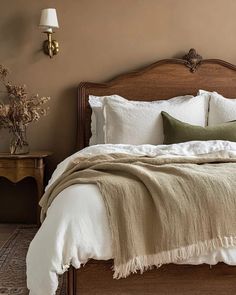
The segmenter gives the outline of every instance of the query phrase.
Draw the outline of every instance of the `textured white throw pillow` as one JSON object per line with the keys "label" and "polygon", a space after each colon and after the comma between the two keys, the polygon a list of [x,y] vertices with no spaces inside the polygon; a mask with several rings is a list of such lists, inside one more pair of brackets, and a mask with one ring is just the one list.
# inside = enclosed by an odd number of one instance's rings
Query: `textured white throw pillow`
{"label": "textured white throw pillow", "polygon": [[201,90],[200,89],[199,93],[206,93],[210,94],[209,108],[208,125],[211,126],[217,125],[226,122],[236,120],[236,99],[226,98],[216,92],[209,92]]}
{"label": "textured white throw pillow", "polygon": [[103,107],[105,122],[104,127],[105,139],[105,143],[118,144],[118,143],[125,144],[137,144],[135,145],[144,144],[162,144],[164,139],[161,112],[166,111],[172,116],[184,122],[195,125],[206,126],[207,118],[209,95],[207,94],[203,94],[196,97],[179,97],[168,100],[157,101],[153,102],[144,102],[122,101],[115,99],[104,98],[104,107]]}

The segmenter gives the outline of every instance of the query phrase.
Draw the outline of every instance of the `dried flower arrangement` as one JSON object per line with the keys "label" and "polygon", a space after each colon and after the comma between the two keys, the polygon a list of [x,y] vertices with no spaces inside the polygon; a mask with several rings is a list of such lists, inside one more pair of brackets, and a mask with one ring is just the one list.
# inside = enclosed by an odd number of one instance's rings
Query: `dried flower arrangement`
{"label": "dried flower arrangement", "polygon": [[5,86],[6,90],[6,102],[0,101],[0,129],[3,128],[8,129],[11,135],[10,150],[11,154],[18,154],[25,153],[29,152],[29,146],[26,139],[26,126],[33,122],[38,121],[42,115],[43,116],[47,114],[48,108],[44,108],[44,104],[50,100],[50,97],[40,97],[37,95],[29,96],[26,89],[26,85],[14,85],[10,82],[7,79],[9,72],[6,68],[0,65],[0,82]]}

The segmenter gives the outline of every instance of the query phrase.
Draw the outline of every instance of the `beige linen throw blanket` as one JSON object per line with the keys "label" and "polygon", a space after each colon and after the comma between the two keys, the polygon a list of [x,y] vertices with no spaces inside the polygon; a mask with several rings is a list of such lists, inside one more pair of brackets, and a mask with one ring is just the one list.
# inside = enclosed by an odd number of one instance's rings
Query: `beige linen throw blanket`
{"label": "beige linen throw blanket", "polygon": [[44,219],[48,208],[56,196],[68,186],[81,183],[92,183],[97,184],[103,197],[106,208],[112,236],[114,261],[115,278],[125,277],[138,270],[143,271],[153,266],[159,266],[166,263],[173,263],[185,260],[193,256],[204,255],[219,247],[229,247],[236,246],[236,158],[229,153],[220,152],[214,154],[191,157],[148,157],[132,156],[124,154],[114,154],[80,157],[70,163],[63,175],[52,184],[46,192],[40,203],[42,207],[41,218]]}

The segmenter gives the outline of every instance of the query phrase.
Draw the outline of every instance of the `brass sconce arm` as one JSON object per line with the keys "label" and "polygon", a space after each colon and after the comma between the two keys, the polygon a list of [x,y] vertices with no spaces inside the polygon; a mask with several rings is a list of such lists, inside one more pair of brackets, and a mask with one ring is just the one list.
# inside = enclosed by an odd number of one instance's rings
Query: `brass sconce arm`
{"label": "brass sconce arm", "polygon": [[44,41],[43,46],[43,50],[45,54],[49,55],[50,59],[51,58],[59,52],[59,44],[56,40],[52,40],[52,33],[54,32],[45,32],[47,35],[47,40]]}

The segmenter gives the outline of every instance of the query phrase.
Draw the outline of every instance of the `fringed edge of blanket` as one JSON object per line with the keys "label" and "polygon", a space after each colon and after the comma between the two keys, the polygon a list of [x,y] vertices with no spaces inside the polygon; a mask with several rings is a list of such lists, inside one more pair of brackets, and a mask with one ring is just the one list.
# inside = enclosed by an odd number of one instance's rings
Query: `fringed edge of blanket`
{"label": "fringed edge of blanket", "polygon": [[116,279],[125,278],[132,273],[137,273],[139,270],[141,274],[145,271],[153,268],[154,267],[160,267],[164,264],[182,262],[191,258],[191,257],[195,257],[208,254],[214,250],[223,247],[223,248],[236,247],[236,237],[231,236],[229,237],[220,237],[210,240],[205,241],[201,241],[195,244],[168,251],[164,251],[157,254],[151,255],[147,255],[135,257],[131,259],[126,263],[118,265],[115,264],[113,268],[114,272],[113,278]]}

